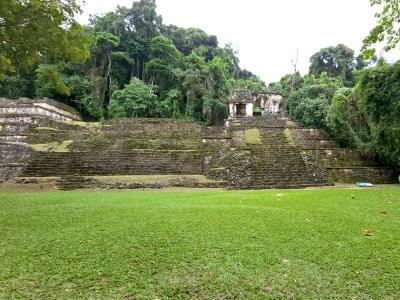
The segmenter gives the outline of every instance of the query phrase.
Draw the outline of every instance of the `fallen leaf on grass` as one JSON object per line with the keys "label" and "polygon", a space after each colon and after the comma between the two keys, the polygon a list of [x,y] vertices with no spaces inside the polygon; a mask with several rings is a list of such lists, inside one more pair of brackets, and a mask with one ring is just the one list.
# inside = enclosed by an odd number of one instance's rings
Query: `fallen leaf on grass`
{"label": "fallen leaf on grass", "polygon": [[385,210],[383,210],[379,213],[383,214],[387,214],[389,213]]}
{"label": "fallen leaf on grass", "polygon": [[366,236],[372,236],[372,234],[370,230],[366,229],[365,229],[363,233],[365,237]]}

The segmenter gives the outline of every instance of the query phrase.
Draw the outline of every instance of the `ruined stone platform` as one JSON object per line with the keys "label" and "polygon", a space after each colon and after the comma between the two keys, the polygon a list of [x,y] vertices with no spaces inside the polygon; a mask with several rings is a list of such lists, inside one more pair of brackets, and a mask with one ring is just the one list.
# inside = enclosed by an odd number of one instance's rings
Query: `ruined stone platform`
{"label": "ruined stone platform", "polygon": [[[89,188],[112,189],[123,189],[173,187],[247,189],[278,188],[299,188],[331,185],[335,182],[346,182],[367,181],[375,183],[395,183],[395,170],[380,165],[372,158],[363,157],[358,151],[340,148],[336,141],[332,140],[321,130],[302,128],[289,120],[265,117],[230,119],[224,127],[203,127],[188,120],[164,119],[117,119],[99,123],[82,122],[74,110],[50,100],[34,100],[24,99],[12,101],[0,99],[0,182],[11,181],[15,184],[51,183],[56,187],[62,189]],[[148,176],[145,181],[137,181],[138,176]],[[161,179],[152,180],[158,176],[165,176]]]}

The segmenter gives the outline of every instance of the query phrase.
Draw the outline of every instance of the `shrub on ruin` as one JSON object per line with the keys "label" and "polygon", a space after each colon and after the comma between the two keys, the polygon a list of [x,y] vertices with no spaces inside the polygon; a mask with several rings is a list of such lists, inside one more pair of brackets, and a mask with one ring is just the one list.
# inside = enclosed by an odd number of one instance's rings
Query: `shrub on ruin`
{"label": "shrub on ruin", "polygon": [[112,95],[110,103],[108,107],[109,115],[112,117],[158,117],[158,98],[155,92],[157,87],[153,85],[148,85],[138,78],[133,78],[129,84],[125,85],[125,88],[121,90],[115,91]]}

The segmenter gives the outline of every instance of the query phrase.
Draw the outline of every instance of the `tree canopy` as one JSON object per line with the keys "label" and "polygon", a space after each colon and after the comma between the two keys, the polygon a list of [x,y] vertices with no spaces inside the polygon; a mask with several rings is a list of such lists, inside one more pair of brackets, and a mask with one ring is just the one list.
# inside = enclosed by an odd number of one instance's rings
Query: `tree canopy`
{"label": "tree canopy", "polygon": [[381,42],[384,43],[384,50],[389,51],[395,48],[399,44],[400,40],[400,29],[399,25],[400,19],[400,0],[370,0],[371,6],[380,8],[379,12],[376,13],[377,25],[372,29],[367,37],[363,41],[363,45],[362,50],[366,58],[372,57],[375,53],[374,45]]}
{"label": "tree canopy", "polygon": [[[0,89],[0,95],[12,98],[23,96],[50,97],[76,107],[86,117],[96,119],[120,116],[142,116],[188,118],[200,122],[209,124],[222,122],[227,115],[226,100],[230,90],[240,87],[264,88],[266,84],[249,71],[240,69],[237,53],[229,44],[221,47],[216,37],[196,28],[183,28],[173,25],[164,25],[161,16],[156,13],[156,0],[144,0],[134,1],[130,7],[119,7],[114,11],[92,17],[88,26],[83,27],[75,22],[73,18],[74,13],[79,12],[79,0],[57,1],[47,1],[33,0],[18,2],[7,0],[1,3],[2,13],[7,15],[7,22],[20,22],[11,18],[19,8],[27,18],[33,6],[37,8],[29,21],[33,28],[43,28],[43,37],[37,32],[23,41],[24,27],[19,25],[22,35],[15,34],[18,27],[10,24],[10,29],[19,40],[8,42],[21,48],[15,53],[10,48],[0,56],[0,70],[4,76],[3,85]],[[150,87],[156,97],[142,101],[153,107],[145,113],[135,108],[134,101],[140,108],[144,105],[139,98],[133,96],[133,89],[145,90]],[[24,46],[29,46],[31,51],[25,56]],[[11,73],[18,63],[18,73]],[[129,101],[129,110],[123,100]],[[31,45],[30,38],[35,40]],[[18,56],[24,56],[23,61]]]}
{"label": "tree canopy", "polygon": [[76,23],[74,19],[74,14],[80,12],[80,0],[50,1],[28,0],[24,1],[2,0],[0,6],[0,79],[5,79],[7,74],[14,72],[18,68],[25,65],[31,65],[38,62],[44,58],[54,61],[70,61],[76,63],[83,63],[90,55],[88,47],[90,40],[84,31],[82,26]]}

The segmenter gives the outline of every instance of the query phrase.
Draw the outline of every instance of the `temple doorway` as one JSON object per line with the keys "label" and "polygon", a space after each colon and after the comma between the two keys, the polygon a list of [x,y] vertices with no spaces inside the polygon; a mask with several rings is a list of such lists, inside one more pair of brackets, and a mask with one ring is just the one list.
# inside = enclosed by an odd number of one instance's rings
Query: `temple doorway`
{"label": "temple doorway", "polygon": [[237,104],[237,116],[246,116],[246,104]]}

